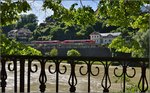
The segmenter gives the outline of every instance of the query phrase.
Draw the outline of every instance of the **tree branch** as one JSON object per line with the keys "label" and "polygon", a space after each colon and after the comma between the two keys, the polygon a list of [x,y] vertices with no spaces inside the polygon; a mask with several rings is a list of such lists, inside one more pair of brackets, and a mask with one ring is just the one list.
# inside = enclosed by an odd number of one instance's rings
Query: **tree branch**
{"label": "tree branch", "polygon": [[83,8],[83,5],[82,0],[80,0],[80,3]]}

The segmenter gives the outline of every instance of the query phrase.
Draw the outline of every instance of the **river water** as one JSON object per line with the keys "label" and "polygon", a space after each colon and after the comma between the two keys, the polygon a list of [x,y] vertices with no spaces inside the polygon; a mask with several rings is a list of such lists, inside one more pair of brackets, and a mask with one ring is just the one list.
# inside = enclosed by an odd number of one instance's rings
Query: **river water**
{"label": "river water", "polygon": [[[97,69],[94,67],[99,67],[100,71],[98,76],[91,76],[91,87],[90,85],[91,92],[102,92],[103,90],[102,85],[101,87],[101,82],[103,77],[104,71],[103,65],[92,65],[92,71],[95,75],[97,73]],[[88,80],[87,75],[83,76],[79,73],[79,69],[81,66],[85,66],[84,67],[82,70],[82,71],[84,74],[87,70],[87,66],[84,64],[80,64],[76,65],[76,72],[77,80],[76,91],[79,92],[87,92],[88,90]],[[59,92],[69,92],[70,85],[69,87],[68,81],[70,74],[70,64],[65,63],[61,63],[60,68],[63,73],[64,69],[62,66],[65,65],[67,68],[67,72],[64,74],[59,74]],[[55,67],[55,65],[47,62],[46,65],[45,69],[47,78],[46,87],[46,92],[55,92],[56,90],[56,74],[53,74],[49,73],[48,69],[49,65],[53,65],[53,68],[52,66],[51,71],[54,71]],[[33,63],[38,65],[38,69],[36,73],[31,73],[30,81],[31,87],[31,91],[34,92],[39,92],[40,88],[39,90],[40,83],[39,83],[40,67],[39,62],[33,62]],[[113,73],[114,68],[115,68],[114,66],[110,66],[109,71],[110,78],[111,80],[111,84],[110,91],[117,92],[122,90],[122,86],[121,81],[116,83],[116,79],[117,80],[119,79],[115,77]],[[14,91],[14,72],[12,71],[8,71],[8,68],[7,71],[7,75],[8,75],[7,79],[7,83],[6,92],[8,92],[9,93]],[[139,73],[139,74],[136,74],[135,78],[131,79],[131,81],[136,81],[140,79],[140,72],[140,68],[136,68],[136,72],[137,70]],[[26,62],[25,71],[25,85],[27,88],[27,71],[28,67]],[[20,71],[19,73],[20,67],[18,63],[17,65],[17,69],[18,75],[17,73],[18,79],[18,91],[19,89],[19,79]],[[119,67],[118,73],[120,73],[122,69],[123,68]],[[132,69],[131,72],[129,69],[129,74],[131,74],[133,73]],[[32,68],[33,69],[35,69],[33,65]],[[9,65],[6,65],[6,69],[7,67]],[[25,87],[25,91],[27,90]]]}

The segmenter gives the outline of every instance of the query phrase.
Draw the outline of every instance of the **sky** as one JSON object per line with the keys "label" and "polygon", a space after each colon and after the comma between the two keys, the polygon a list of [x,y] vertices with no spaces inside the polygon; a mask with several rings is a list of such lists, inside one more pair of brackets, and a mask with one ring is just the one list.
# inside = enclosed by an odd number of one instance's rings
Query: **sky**
{"label": "sky", "polygon": [[[44,21],[46,17],[52,15],[53,13],[53,11],[49,9],[45,10],[42,9],[43,1],[41,0],[34,0],[34,3],[33,0],[29,0],[28,2],[31,6],[32,10],[27,12],[28,13],[22,13],[24,14],[28,14],[32,13],[36,15],[38,18],[39,22],[37,23],[40,23]],[[97,8],[97,7],[99,0],[82,0],[83,5],[88,6],[88,5],[91,6],[95,11]],[[69,8],[72,4],[77,3],[78,3],[78,6],[75,8],[81,7],[80,0],[63,0],[62,5],[67,8]]]}

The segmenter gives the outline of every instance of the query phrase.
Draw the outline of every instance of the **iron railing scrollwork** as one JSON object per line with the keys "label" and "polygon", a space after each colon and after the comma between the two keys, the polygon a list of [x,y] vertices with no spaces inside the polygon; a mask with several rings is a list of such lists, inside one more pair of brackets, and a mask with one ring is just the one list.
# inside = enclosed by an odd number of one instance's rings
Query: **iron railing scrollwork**
{"label": "iron railing scrollwork", "polygon": [[[10,71],[14,71],[14,92],[17,92],[17,59],[14,58],[12,59],[13,63],[12,62],[8,63],[8,70]],[[11,69],[11,65],[13,64],[13,67]]]}
{"label": "iron railing scrollwork", "polygon": [[141,75],[138,85],[139,90],[143,93],[147,91],[148,89],[148,82],[146,76],[146,66],[149,66],[145,64],[147,63],[143,62],[141,62]]}
{"label": "iron railing scrollwork", "polygon": [[45,83],[46,85],[47,79],[47,78],[45,70],[45,65],[47,60],[45,59],[41,59],[43,60],[39,60],[41,67],[41,69],[39,78],[40,86],[39,85],[40,90],[42,93],[45,92],[46,87]]}
{"label": "iron railing scrollwork", "polygon": [[116,74],[116,70],[119,68],[117,66],[114,70],[114,75],[117,77],[123,77],[123,92],[125,92],[126,86],[126,78],[128,77],[129,78],[133,78],[135,76],[136,72],[135,68],[132,67],[133,73],[133,75],[128,75],[127,71],[128,65],[130,63],[123,61],[123,63],[121,65],[123,69],[122,68],[122,73],[119,75]]}
{"label": "iron railing scrollwork", "polygon": [[[58,57],[30,56],[5,56],[3,54],[0,58],[1,66],[0,73],[1,71],[1,84],[0,88],[2,93],[5,93],[7,89],[9,83],[7,83],[7,78],[8,80],[9,75],[8,71],[13,72],[14,77],[14,81],[13,85],[14,89],[13,89],[15,93],[18,92],[26,92],[25,89],[26,84],[25,81],[25,75],[27,75],[27,91],[28,93],[32,91],[30,87],[31,87],[31,74],[40,72],[38,75],[39,91],[41,92],[45,92],[46,90],[46,86],[48,75],[46,74],[50,74],[50,76],[55,73],[56,77],[56,92],[58,93],[59,91],[59,82],[60,74],[66,75],[66,73],[70,72],[69,75],[68,82],[69,88],[67,89],[71,92],[76,92],[78,81],[76,74],[77,70],[81,76],[86,76],[87,74],[87,78],[88,92],[91,92],[91,77],[94,77],[99,78],[97,82],[100,82],[101,86],[97,86],[103,88],[102,92],[109,92],[112,85],[111,77],[109,71],[110,73],[110,68],[113,63],[113,62],[117,62],[120,64],[120,68],[117,66],[111,71],[115,77],[121,77],[123,80],[123,92],[126,92],[127,78],[135,78],[135,75],[138,73],[135,67],[132,67],[137,65],[139,69],[140,67],[141,69],[141,74],[139,78],[140,78],[137,85],[139,92],[143,93],[148,91],[149,86],[149,82],[147,79],[147,69],[149,65],[148,60],[149,62],[148,58],[122,58],[102,57]],[[80,60],[83,64],[81,65],[77,64]],[[103,75],[101,80],[100,76],[100,70],[102,74]],[[94,63],[99,63],[98,65],[94,65]],[[67,61],[67,63],[63,63],[63,61]],[[45,73],[48,69],[49,73]],[[121,73],[116,73],[121,70]],[[48,61],[50,63],[47,65]],[[135,63],[134,65],[131,63]],[[19,86],[17,85],[19,82]],[[19,89],[19,90],[16,89],[20,88]],[[130,69],[130,74],[129,72]]]}
{"label": "iron railing scrollwork", "polygon": [[[28,59],[28,74],[27,83],[28,81],[27,86],[27,92],[29,93],[30,91],[30,82],[31,72],[34,73],[36,73],[38,69],[38,68],[37,64],[31,64],[33,63],[33,59]],[[32,67],[32,65],[35,69],[33,71]]]}
{"label": "iron railing scrollwork", "polygon": [[87,70],[86,73],[83,73],[82,70],[84,67],[85,66],[81,66],[79,70],[80,74],[84,76],[88,74],[88,92],[90,92],[90,90],[91,82],[90,84],[91,79],[91,75],[94,76],[98,76],[100,70],[99,69],[97,66],[95,68],[97,69],[97,73],[95,75],[92,71],[91,69],[92,67],[92,63],[93,65],[94,61],[90,62],[92,61],[84,61],[87,66]]}
{"label": "iron railing scrollwork", "polygon": [[51,71],[51,67],[54,65],[50,65],[48,70],[50,70],[48,71],[52,74],[55,74],[56,72],[56,92],[58,93],[59,91],[59,74],[65,74],[67,70],[67,67],[64,65],[63,64],[64,72],[61,72],[60,68],[60,64],[62,61],[63,60],[58,61],[60,60],[53,60],[51,61],[55,63],[55,68],[54,72]]}
{"label": "iron railing scrollwork", "polygon": [[[108,61],[104,62],[100,62],[103,64],[104,68],[104,77],[103,75],[102,83],[101,84],[104,89],[103,92],[109,92],[109,88],[111,87],[111,83],[109,75],[109,67],[111,63],[108,63]],[[104,83],[104,81],[105,81],[105,82]],[[109,84],[109,85],[108,86],[108,84]]]}
{"label": "iron railing scrollwork", "polygon": [[74,60],[69,60],[68,62],[70,65],[71,69],[70,76],[68,82],[68,83],[70,86],[70,92],[75,92],[76,91],[76,87],[75,87],[77,84],[77,78],[75,72],[75,67],[76,65]]}

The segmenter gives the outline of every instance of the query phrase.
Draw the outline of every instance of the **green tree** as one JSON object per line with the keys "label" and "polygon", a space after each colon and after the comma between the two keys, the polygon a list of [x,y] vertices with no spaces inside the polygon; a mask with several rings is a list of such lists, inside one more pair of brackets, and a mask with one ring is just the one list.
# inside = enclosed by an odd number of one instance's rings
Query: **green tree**
{"label": "green tree", "polygon": [[17,24],[11,24],[9,25],[3,26],[0,28],[4,31],[2,32],[7,35],[8,32],[14,29],[15,29],[16,25]]}
{"label": "green tree", "polygon": [[[0,9],[1,20],[0,25],[3,26],[10,25],[16,23],[16,22],[19,18],[19,13],[24,12],[25,12],[31,9],[28,3],[26,2],[28,1],[18,1],[4,0],[6,1],[1,1],[1,11]],[[7,55],[41,55],[41,52],[35,49],[30,47],[31,46],[26,46],[13,40],[12,41],[7,38],[6,37],[3,33],[2,35],[2,31],[0,31],[0,38],[1,36],[0,40],[1,44],[0,42],[0,54]]]}
{"label": "green tree", "polygon": [[133,53],[131,54],[135,57],[149,57],[149,41],[150,31],[148,30],[145,32],[135,30],[131,29],[129,29],[131,30],[121,27],[117,29],[112,32],[122,32],[121,36],[114,39],[110,45],[109,44],[109,48],[111,48],[115,49],[116,53],[117,52]]}
{"label": "green tree", "polygon": [[7,35],[8,32],[12,30],[17,28],[18,29],[25,27],[26,28],[31,29],[29,30],[33,32],[37,27],[38,25],[38,23],[36,15],[32,14],[28,14],[30,15],[21,15],[21,17],[17,20],[19,21],[15,21],[17,22],[12,24],[7,25],[3,25],[2,27],[3,33]]}
{"label": "green tree", "polygon": [[93,13],[95,13],[93,9],[91,7],[87,6],[83,6],[77,9],[75,9],[75,5],[76,7],[77,5],[76,3],[72,5],[69,9],[67,9],[61,4],[63,0],[45,0],[43,5],[44,9],[52,9],[54,12],[54,17],[58,18],[62,21],[66,23],[64,24],[71,26],[69,25],[74,25],[76,24],[82,26],[86,26],[87,24],[91,24],[95,22],[96,20],[95,14]]}
{"label": "green tree", "polygon": [[[97,10],[95,13],[91,7],[87,6],[82,6],[76,9],[75,6],[78,4],[74,4],[69,8],[71,9],[67,9],[61,4],[62,2],[62,0],[45,0],[43,5],[44,9],[47,9],[48,8],[53,10],[54,12],[54,17],[59,19],[68,26],[77,25],[85,27],[88,25],[94,24],[96,22],[97,18],[101,21],[107,26],[119,26],[127,28],[129,27],[133,28],[137,28],[140,31],[146,32],[149,27],[149,19],[150,15],[149,11],[144,11],[140,9],[143,7],[144,7],[149,4],[149,1],[145,0],[134,1],[132,0],[100,0],[100,2]],[[25,12],[31,9],[30,6],[27,1],[24,0],[22,1],[5,0],[2,2],[1,0],[1,8],[0,12],[1,16],[1,21],[0,25],[2,25],[2,26],[11,24],[15,22],[19,19],[19,13],[24,12]],[[142,45],[146,45],[144,44],[139,44]],[[57,24],[59,23],[54,23]]]}
{"label": "green tree", "polygon": [[56,48],[52,48],[54,49],[51,49],[50,54],[50,56],[58,56],[58,50]]}
{"label": "green tree", "polygon": [[113,50],[113,49],[116,50],[112,52],[119,52],[128,53],[132,53],[132,57],[143,57],[144,50],[143,49],[136,40],[133,39],[127,40],[126,39],[121,37],[122,36],[120,36],[116,38],[112,41],[111,45],[110,43],[108,47]]}
{"label": "green tree", "polygon": [[33,32],[36,28],[38,24],[37,16],[35,14],[31,14],[27,15],[23,14],[25,15],[21,15],[21,16],[18,22],[17,21],[16,28],[19,29],[25,27],[29,29]]}
{"label": "green tree", "polygon": [[50,16],[45,19],[45,23],[41,23],[35,30],[33,34],[32,40],[64,40],[68,39],[72,40],[81,39],[89,39],[89,35],[94,31],[102,32],[102,33],[106,32],[110,32],[111,30],[115,30],[117,27],[110,26],[108,27],[105,26],[103,27],[101,22],[97,21],[96,22],[95,24],[91,25],[87,25],[83,27],[84,26],[77,25],[73,25],[69,26],[65,24],[65,23],[61,21],[57,18],[57,19],[52,16]]}
{"label": "green tree", "polygon": [[[67,24],[77,24],[83,26],[84,26],[87,24],[95,23],[95,22],[99,17],[106,25],[119,26],[129,27],[136,28],[140,28],[147,29],[149,26],[149,22],[148,22],[150,14],[149,15],[149,11],[141,11],[141,7],[145,7],[144,6],[149,4],[149,1],[145,0],[140,0],[136,1],[130,0],[100,0],[98,8],[96,11],[92,11],[94,10],[90,7],[88,6],[82,6],[76,9],[76,8],[74,7],[78,5],[76,3],[72,5],[69,9],[67,9],[62,5],[62,1],[64,0],[45,0],[43,4],[44,9],[52,9],[54,12],[54,17],[59,18]],[[1,8],[2,8],[0,13],[2,14],[2,20],[1,24],[4,25],[8,23],[11,23],[17,20],[18,20],[18,14],[24,11],[25,12],[31,9],[29,3],[25,0],[21,1],[5,0],[2,2],[1,3]]]}
{"label": "green tree", "polygon": [[28,28],[32,33],[37,27],[37,23],[28,23],[23,27]]}
{"label": "green tree", "polygon": [[119,26],[128,27],[144,29],[148,29],[149,27],[149,21],[150,13],[148,12],[143,11],[142,12],[141,7],[145,7],[146,4],[149,4],[149,1],[145,0],[140,0],[136,1],[130,0],[112,0],[114,1],[108,0],[101,0],[98,7],[98,11],[97,13],[98,17],[106,23],[106,25]]}
{"label": "green tree", "polygon": [[0,40],[1,44],[0,42],[0,54],[7,55],[41,55],[43,54],[39,51],[29,46],[27,46],[15,41],[16,40],[10,40],[7,38],[6,38],[4,34],[2,34],[1,30],[0,33],[0,38],[1,36]]}
{"label": "green tree", "polygon": [[81,56],[80,52],[75,49],[72,49],[67,51],[67,56]]}
{"label": "green tree", "polygon": [[144,32],[137,32],[135,36],[132,37],[139,43],[140,47],[142,47],[144,51],[143,56],[148,58],[149,56],[149,47],[150,43],[149,45],[150,41],[150,29],[147,30],[147,31],[143,33]]}
{"label": "green tree", "polygon": [[20,1],[6,0],[2,0],[4,1],[0,1],[1,3],[1,7],[0,11],[1,19],[0,25],[3,26],[11,24],[16,22],[19,18],[19,13],[24,12],[26,12],[31,9],[30,6],[27,1],[23,0],[24,1]]}
{"label": "green tree", "polygon": [[[148,48],[144,47],[147,46],[146,43],[143,43],[144,41],[147,42],[149,42],[145,39],[143,42],[142,38],[137,35],[140,32],[141,35],[145,33],[146,34],[148,35],[148,33],[146,33],[149,27],[149,23],[150,11],[147,7],[148,11],[143,10],[142,8],[147,6],[149,3],[149,1],[145,0],[140,0],[136,1],[130,0],[112,0],[114,1],[108,0],[101,0],[98,7],[97,15],[101,21],[102,20],[108,27],[109,25],[113,26],[117,26],[124,27],[122,28],[121,29],[122,35],[124,35],[124,37],[115,39],[113,41],[110,45],[109,47],[113,47],[117,49],[116,51],[122,51],[127,52],[132,51],[132,54],[138,55],[138,57],[144,57],[144,55],[148,53],[145,52],[148,51]],[[129,29],[127,28],[137,29],[133,31],[135,32],[133,33],[132,33],[129,31],[124,30],[124,28],[125,28]],[[128,35],[131,39],[131,41],[127,43],[125,43],[126,41],[126,39]],[[140,43],[138,39],[140,39],[140,41],[142,41],[142,44]],[[119,45],[116,43],[119,42]],[[137,36],[136,37],[136,38],[133,37]],[[136,45],[133,45],[134,44]]]}

